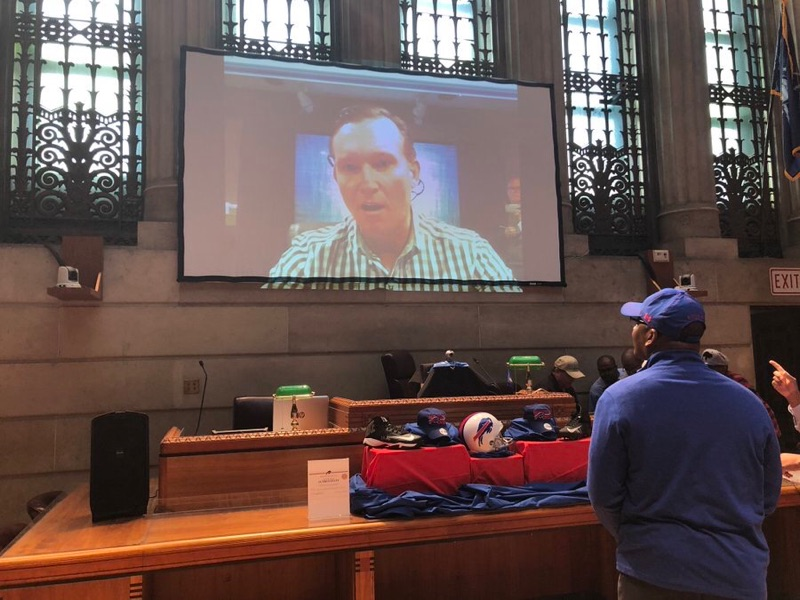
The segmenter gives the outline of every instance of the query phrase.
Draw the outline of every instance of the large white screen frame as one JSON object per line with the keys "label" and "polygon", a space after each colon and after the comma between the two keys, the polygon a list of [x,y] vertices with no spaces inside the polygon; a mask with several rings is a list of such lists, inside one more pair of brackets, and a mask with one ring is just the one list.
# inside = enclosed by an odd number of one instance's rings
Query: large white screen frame
{"label": "large white screen frame", "polygon": [[522,260],[514,265],[514,281],[524,285],[564,285],[563,250],[552,86],[420,75],[390,70],[234,56],[217,52],[185,48],[183,56],[184,79],[182,131],[179,281],[269,281],[268,272],[289,245],[291,232],[321,224],[297,223],[298,215],[308,213],[311,200],[304,196],[318,183],[317,197],[332,196],[326,210],[335,212],[341,200],[330,173],[319,166],[327,160],[327,140],[340,109],[358,102],[382,105],[407,120],[427,176],[426,193],[413,201],[414,210],[427,211],[431,197],[455,196],[453,203],[438,208],[459,221],[455,225],[474,230],[496,247],[504,244],[499,233],[505,223],[506,185],[515,176],[521,184]]}

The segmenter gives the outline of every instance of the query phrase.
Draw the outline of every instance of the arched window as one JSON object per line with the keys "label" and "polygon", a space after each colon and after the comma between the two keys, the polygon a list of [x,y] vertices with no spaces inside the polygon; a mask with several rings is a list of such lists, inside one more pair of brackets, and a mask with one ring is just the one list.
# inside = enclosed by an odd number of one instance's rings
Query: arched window
{"label": "arched window", "polygon": [[222,0],[223,15],[222,20],[222,47],[226,50],[251,54],[282,56],[312,60],[331,60],[330,35],[330,0]]}
{"label": "arched window", "polygon": [[759,0],[703,0],[704,21],[706,40],[706,57],[709,83],[712,142],[717,206],[719,210],[721,236],[738,239],[740,257],[781,256],[781,250],[777,232],[775,206],[775,167],[770,145],[767,139],[767,110],[769,94],[767,86],[760,20]]}
{"label": "arched window", "polygon": [[55,239],[64,234],[104,235],[109,243],[135,243],[137,223],[143,215],[142,134],[142,69],[143,47],[141,0],[68,1],[64,0],[19,0],[4,3],[0,13],[0,38],[14,43],[2,42],[3,63],[14,65],[6,84],[11,91],[1,99],[4,113],[10,117],[2,126],[2,139],[11,141],[0,148],[5,168],[1,169],[0,230],[4,241],[34,242]]}
{"label": "arched window", "polygon": [[429,73],[455,74],[468,76],[489,77],[494,75],[493,27],[492,0],[400,0],[401,52],[401,68]]}
{"label": "arched window", "polygon": [[634,254],[651,246],[645,219],[646,175],[641,120],[640,78],[637,67],[637,34],[635,24],[635,2],[631,0],[561,0],[569,179],[569,190],[573,211],[574,228],[577,233],[588,234],[590,251],[594,254]]}

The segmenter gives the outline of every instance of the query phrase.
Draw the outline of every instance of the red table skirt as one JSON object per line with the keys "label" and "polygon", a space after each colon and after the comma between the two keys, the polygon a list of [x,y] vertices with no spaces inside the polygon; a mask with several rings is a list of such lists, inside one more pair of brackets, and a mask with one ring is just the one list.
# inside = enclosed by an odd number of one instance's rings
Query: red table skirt
{"label": "red table skirt", "polygon": [[497,458],[482,458],[470,457],[471,477],[471,483],[475,483],[502,486],[517,486],[525,484],[524,464],[523,455],[515,454],[507,457]]}
{"label": "red table skirt", "polygon": [[408,491],[446,495],[455,494],[459,487],[468,483],[477,483],[502,486],[516,486],[528,483],[573,482],[585,480],[587,475],[589,438],[572,441],[561,440],[546,442],[514,442],[515,455],[501,458],[478,458],[470,456],[465,446],[461,444],[438,448],[428,447],[408,450],[364,447],[362,463],[362,476],[367,486],[395,495]]}
{"label": "red table skirt", "polygon": [[459,444],[440,448],[428,447],[408,450],[375,448],[365,447],[362,462],[362,477],[367,485],[394,495],[407,491],[452,495],[456,493],[459,487],[470,482],[470,456],[465,446]]}
{"label": "red table skirt", "polygon": [[585,480],[587,475],[588,461],[588,454],[590,438],[572,441],[562,440],[543,442],[515,442],[515,449],[523,458],[526,483],[575,482]]}

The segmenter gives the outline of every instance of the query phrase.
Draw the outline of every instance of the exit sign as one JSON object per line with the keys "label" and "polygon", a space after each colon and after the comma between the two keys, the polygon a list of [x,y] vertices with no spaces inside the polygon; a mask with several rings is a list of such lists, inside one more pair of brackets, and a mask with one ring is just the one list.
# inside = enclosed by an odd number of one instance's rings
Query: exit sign
{"label": "exit sign", "polygon": [[771,295],[800,295],[800,269],[796,268],[770,268],[769,272],[770,278]]}

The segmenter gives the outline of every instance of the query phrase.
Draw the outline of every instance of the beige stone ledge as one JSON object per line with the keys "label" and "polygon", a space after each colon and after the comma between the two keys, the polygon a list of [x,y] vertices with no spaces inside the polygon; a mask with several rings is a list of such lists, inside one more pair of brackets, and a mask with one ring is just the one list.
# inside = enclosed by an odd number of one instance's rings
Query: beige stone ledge
{"label": "beige stone ledge", "polygon": [[288,328],[287,309],[278,307],[201,306],[197,307],[149,305],[141,306],[114,306],[103,305],[92,307],[63,307],[59,313],[59,358],[73,358],[201,355],[254,354],[284,352],[288,350],[287,332]]}
{"label": "beige stone ledge", "polygon": [[164,250],[178,250],[178,233],[177,231],[178,223],[170,221],[143,221],[138,224],[137,245],[137,249]]}

